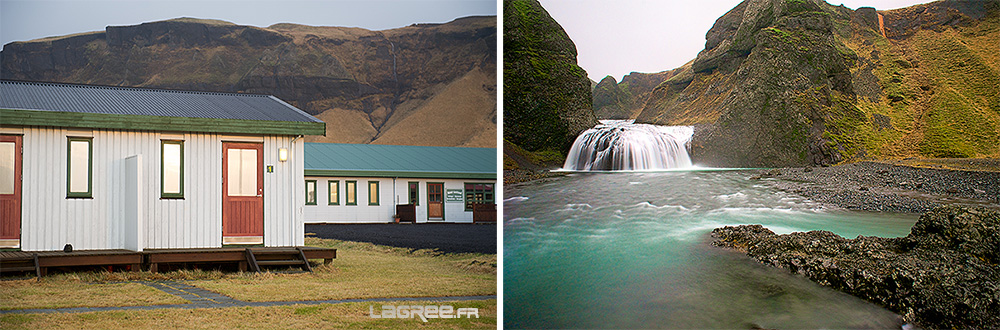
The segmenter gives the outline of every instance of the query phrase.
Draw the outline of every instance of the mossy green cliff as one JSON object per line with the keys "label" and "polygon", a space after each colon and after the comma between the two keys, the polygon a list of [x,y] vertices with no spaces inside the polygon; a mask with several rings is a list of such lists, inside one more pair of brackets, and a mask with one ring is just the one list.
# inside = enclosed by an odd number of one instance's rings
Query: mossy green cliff
{"label": "mossy green cliff", "polygon": [[536,0],[505,0],[503,4],[504,20],[504,139],[531,152],[548,150],[562,152],[568,150],[577,135],[597,123],[592,110],[590,81],[585,72],[576,62],[576,47],[565,32]]}

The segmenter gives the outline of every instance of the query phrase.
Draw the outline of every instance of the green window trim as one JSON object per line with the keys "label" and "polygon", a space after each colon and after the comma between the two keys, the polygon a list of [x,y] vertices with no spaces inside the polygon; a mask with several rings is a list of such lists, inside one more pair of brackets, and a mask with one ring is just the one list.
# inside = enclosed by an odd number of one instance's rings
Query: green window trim
{"label": "green window trim", "polygon": [[[368,206],[379,206],[379,181],[368,181],[368,194],[369,192],[368,201]],[[374,194],[372,193],[374,189]]]}
{"label": "green window trim", "polygon": [[347,205],[357,205],[357,181],[345,181],[345,189],[347,192],[345,203]]}
{"label": "green window trim", "polygon": [[340,205],[339,199],[340,193],[340,180],[329,180],[328,183],[328,193],[329,197],[328,201],[328,205]]}
{"label": "green window trim", "polygon": [[419,205],[419,182],[410,181],[408,184],[408,201],[410,204]]}
{"label": "green window trim", "polygon": [[[161,140],[161,155],[160,159],[161,171],[161,199],[183,199],[184,197],[184,141],[176,140]],[[166,181],[165,147],[169,144],[174,144],[179,145],[180,149],[179,184],[179,193],[170,193],[166,192],[165,179]]]}
{"label": "green window trim", "polygon": [[[317,205],[316,186],[317,180],[305,180],[305,205]],[[311,202],[310,200],[310,184],[312,184],[312,191]]]}
{"label": "green window trim", "polygon": [[[475,182],[466,182],[463,184],[465,200],[465,211],[469,212],[473,211],[472,205],[476,202],[481,202],[495,204],[495,183]],[[476,189],[474,188],[479,185],[483,186],[483,189]],[[474,189],[468,189],[471,185]],[[486,185],[491,188],[486,189]]]}
{"label": "green window trim", "polygon": [[[67,194],[67,198],[92,198],[93,166],[93,137],[67,137],[67,175],[66,180]],[[87,142],[88,150],[88,165],[87,192],[72,192],[72,174],[73,170],[72,157],[73,148],[72,147],[73,142]]]}

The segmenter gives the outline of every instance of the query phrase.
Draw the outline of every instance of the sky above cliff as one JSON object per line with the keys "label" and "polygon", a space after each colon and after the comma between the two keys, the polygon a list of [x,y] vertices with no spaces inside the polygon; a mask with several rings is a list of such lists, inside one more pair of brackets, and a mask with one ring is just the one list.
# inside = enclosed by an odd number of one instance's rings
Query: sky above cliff
{"label": "sky above cliff", "polygon": [[[695,58],[705,45],[705,35],[717,19],[741,2],[741,0],[701,0],[695,1],[677,0],[540,0],[541,4],[566,31],[578,48],[578,64],[587,71],[590,78],[597,82],[609,74],[618,81],[631,72],[659,72],[676,68]],[[842,5],[854,9],[861,7],[874,7],[879,10],[895,9],[933,1],[929,0],[827,0],[832,5]]]}
{"label": "sky above cliff", "polygon": [[460,17],[497,14],[497,2],[493,0],[290,0],[286,1],[220,0],[0,0],[0,44],[93,31],[103,31],[108,25],[131,25],[180,17],[188,17],[218,19],[244,25],[264,27],[277,23],[294,23],[317,26],[337,26],[360,27],[372,30],[381,30],[402,27],[415,23],[444,23]]}

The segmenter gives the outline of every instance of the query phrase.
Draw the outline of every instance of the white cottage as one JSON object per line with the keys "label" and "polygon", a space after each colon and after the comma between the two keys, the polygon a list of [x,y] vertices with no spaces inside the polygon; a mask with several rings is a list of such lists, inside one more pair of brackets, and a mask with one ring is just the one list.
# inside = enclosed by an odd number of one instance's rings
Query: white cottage
{"label": "white cottage", "polygon": [[477,205],[483,212],[478,214],[487,221],[496,221],[495,208],[497,172],[497,150],[493,148],[475,148],[353,144],[305,143],[305,223],[379,223],[392,222],[397,215],[419,223],[450,223],[473,222]]}
{"label": "white cottage", "polygon": [[25,251],[61,250],[67,243],[80,250],[213,248],[226,245],[303,246],[304,164],[302,135],[324,135],[325,123],[272,96],[48,83],[0,81],[0,248],[19,248]]}

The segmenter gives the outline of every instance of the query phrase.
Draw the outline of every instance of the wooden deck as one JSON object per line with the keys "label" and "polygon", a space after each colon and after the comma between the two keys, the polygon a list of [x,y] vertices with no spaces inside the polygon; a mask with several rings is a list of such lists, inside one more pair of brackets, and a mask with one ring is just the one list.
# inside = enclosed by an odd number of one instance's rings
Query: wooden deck
{"label": "wooden deck", "polygon": [[[336,256],[336,249],[312,247],[225,247],[221,248],[173,249],[156,249],[139,252],[127,250],[82,250],[70,252],[54,251],[29,252],[19,251],[0,251],[0,272],[33,271],[39,276],[44,276],[51,267],[99,266],[124,266],[133,271],[144,269],[157,272],[162,264],[195,263],[203,264],[226,263],[235,263],[239,265],[240,270],[247,270],[249,266],[259,268],[257,264],[268,265],[293,265],[286,261],[289,256],[308,259],[323,259],[325,264],[329,264]],[[308,263],[304,268],[308,269]]]}

